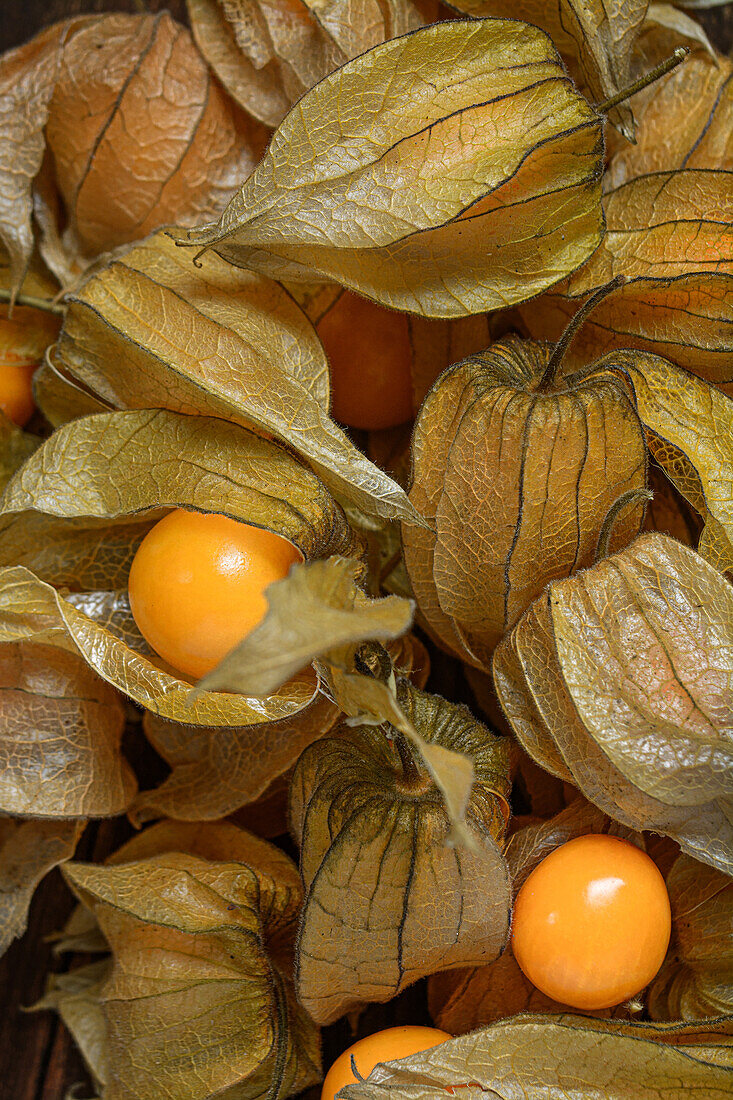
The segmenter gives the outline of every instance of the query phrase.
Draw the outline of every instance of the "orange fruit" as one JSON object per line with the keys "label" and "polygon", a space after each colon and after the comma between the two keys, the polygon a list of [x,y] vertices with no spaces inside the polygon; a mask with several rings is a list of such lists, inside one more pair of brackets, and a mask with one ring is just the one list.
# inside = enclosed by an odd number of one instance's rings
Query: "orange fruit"
{"label": "orange fruit", "polygon": [[362,429],[381,429],[396,426],[411,419],[413,412],[411,369],[412,356],[407,315],[387,309],[345,290],[317,324],[317,332],[327,354],[330,364],[333,417],[344,425]]}
{"label": "orange fruit", "polygon": [[588,835],[566,842],[545,858],[532,872],[519,891],[513,912],[512,943],[515,958],[524,973],[539,990],[557,1001],[573,1007],[592,1010],[614,1006],[640,992],[658,972],[666,953],[671,931],[671,909],[664,879],[653,861],[633,844],[607,835]]}
{"label": "orange fruit", "polygon": [[30,420],[35,408],[32,386],[33,375],[37,367],[37,363],[10,362],[6,360],[0,362],[0,409],[4,415],[18,426],[23,427]]}
{"label": "orange fruit", "polygon": [[159,522],[145,536],[133,559],[128,582],[130,603],[135,622],[149,645],[167,662],[188,677],[198,679],[204,676],[262,620],[268,607],[264,592],[268,585],[286,576],[292,564],[302,561],[302,555],[289,541],[273,533],[220,515],[175,510]]}
{"label": "orange fruit", "polygon": [[322,1088],[321,1100],[333,1100],[337,1092],[348,1084],[353,1084],[357,1079],[352,1072],[351,1059],[352,1055],[359,1074],[365,1079],[377,1063],[396,1060],[432,1048],[451,1038],[449,1034],[438,1029],[420,1026],[402,1026],[384,1030],[358,1041],[341,1054],[333,1064],[325,1078]]}

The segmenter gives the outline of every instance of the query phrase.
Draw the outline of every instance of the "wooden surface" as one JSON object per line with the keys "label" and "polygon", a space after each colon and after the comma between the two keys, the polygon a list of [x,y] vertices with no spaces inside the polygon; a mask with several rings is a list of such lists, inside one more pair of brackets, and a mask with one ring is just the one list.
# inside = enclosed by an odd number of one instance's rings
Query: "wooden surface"
{"label": "wooden surface", "polygon": [[[24,938],[13,945],[0,962],[0,1100],[65,1100],[71,1086],[80,1085],[74,1095],[82,1099],[93,1095],[91,1083],[69,1034],[53,1012],[28,1014],[21,1011],[42,996],[48,970],[58,971],[87,960],[54,958],[46,937],[61,927],[74,905],[58,871],[49,874],[37,891],[31,907],[28,930]],[[0,0],[0,52],[28,40],[36,31],[58,19],[83,11],[156,11],[166,8],[185,21],[185,0],[73,0]],[[357,1035],[366,1035],[380,1027],[401,1023],[428,1023],[423,984],[407,991],[388,1006],[373,1006],[360,1018]],[[77,859],[101,860],[133,832],[125,819],[90,823],[79,845]],[[708,33],[719,49],[728,52],[733,44],[733,7],[702,12]],[[142,744],[134,729],[130,735],[137,751],[131,755],[148,787],[157,781],[161,767],[148,747]],[[354,1038],[348,1023],[343,1020],[324,1032],[324,1061],[326,1065]],[[456,699],[464,694],[455,680],[456,670],[440,659],[430,686],[435,691]],[[307,1100],[316,1100],[319,1090],[312,1090]]]}

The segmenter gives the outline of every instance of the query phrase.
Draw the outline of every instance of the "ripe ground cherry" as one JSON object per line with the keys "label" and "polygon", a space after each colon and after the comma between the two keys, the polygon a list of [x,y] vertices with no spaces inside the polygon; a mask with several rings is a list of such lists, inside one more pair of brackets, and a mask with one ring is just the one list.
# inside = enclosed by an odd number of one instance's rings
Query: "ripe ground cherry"
{"label": "ripe ground cherry", "polygon": [[528,877],[517,895],[513,916],[512,943],[514,954],[523,972],[538,989],[561,1003],[584,1009],[599,1009],[614,1006],[641,991],[658,972],[670,941],[671,919],[669,899],[663,877],[651,859],[634,845],[607,835],[588,835],[569,841],[547,856]]}
{"label": "ripe ground cherry", "polygon": [[322,1086],[321,1100],[333,1100],[337,1092],[348,1084],[353,1084],[358,1079],[353,1075],[351,1060],[353,1056],[357,1071],[365,1079],[377,1063],[396,1060],[432,1048],[451,1038],[449,1034],[438,1029],[419,1026],[403,1026],[380,1031],[357,1042],[341,1054],[331,1067]]}
{"label": "ripe ground cherry", "polygon": [[363,429],[383,429],[404,423],[413,416],[411,371],[412,355],[407,316],[387,309],[345,290],[319,322],[316,329],[328,356],[331,373],[332,405],[333,418],[348,426]]}
{"label": "ripe ground cherry", "polygon": [[302,561],[302,555],[289,541],[273,533],[217,514],[205,514],[176,510],[157,523],[144,538],[133,560],[128,581],[130,603],[135,621],[148,644],[173,667],[196,680],[207,673],[262,620],[268,606],[263,589],[286,576],[292,564]]}

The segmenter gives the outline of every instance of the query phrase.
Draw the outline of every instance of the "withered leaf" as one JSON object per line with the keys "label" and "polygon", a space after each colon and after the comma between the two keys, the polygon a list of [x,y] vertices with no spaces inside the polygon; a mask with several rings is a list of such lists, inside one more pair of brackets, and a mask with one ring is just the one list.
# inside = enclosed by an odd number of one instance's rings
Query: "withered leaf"
{"label": "withered leaf", "polygon": [[603,227],[598,202],[601,119],[573,88],[548,38],[538,30],[514,21],[443,21],[373,48],[316,84],[283,120],[261,162],[215,224],[174,234],[181,243],[214,250],[233,263],[293,281],[334,280],[381,303],[428,316],[457,316],[505,306],[536,294],[579,266],[597,245]]}
{"label": "withered leaf", "polygon": [[408,776],[381,729],[372,727],[343,728],[338,736],[319,741],[306,750],[297,765],[291,788],[291,826],[301,845],[301,870],[307,894],[297,945],[296,986],[300,1000],[316,1021],[327,1024],[365,1001],[387,1001],[412,982],[434,971],[492,959],[504,948],[508,931],[509,879],[496,842],[505,829],[508,786],[508,753],[505,739],[492,734],[463,708],[412,689],[408,712],[425,742],[471,760],[475,777],[465,812],[465,829],[473,835],[473,850],[447,845],[451,823],[439,792],[424,772]]}
{"label": "withered leaf", "polygon": [[562,284],[520,310],[532,337],[557,340],[583,298],[619,274],[628,280],[597,305],[572,344],[567,360],[569,370],[613,348],[633,348],[660,354],[728,392],[733,392],[733,346],[731,342],[728,303],[733,285],[733,237],[727,213],[733,176],[731,172],[686,168],[678,171],[648,173],[614,188],[603,198],[608,232],[591,259]]}
{"label": "withered leaf", "polygon": [[701,1020],[714,1015],[730,1014],[733,1009],[733,949],[731,943],[731,927],[733,923],[733,880],[715,869],[703,865],[683,854],[674,863],[667,878],[673,920],[672,941],[667,959],[648,991],[647,1004],[653,1019]]}
{"label": "withered leaf", "polygon": [[205,57],[235,100],[246,110],[269,125],[276,126],[291,105],[316,83],[339,65],[379,43],[415,29],[425,22],[420,8],[430,9],[431,4],[417,5],[410,0],[326,0],[306,0],[300,5],[281,0],[188,0],[188,10],[194,35]]}
{"label": "withered leaf", "polygon": [[292,767],[303,750],[313,741],[327,733],[339,716],[339,709],[323,695],[314,695],[312,702],[297,713],[294,718],[235,728],[192,727],[167,721],[148,713],[144,720],[145,734],[156,750],[171,766],[172,772],[158,789],[141,792],[129,812],[136,826],[157,817],[187,820],[215,820],[229,815],[262,795],[276,778]]}
{"label": "withered leaf", "polygon": [[633,109],[639,122],[635,145],[620,140],[613,145],[603,186],[615,188],[635,177],[652,172],[691,168],[729,168],[733,166],[733,79],[733,64],[729,59],[695,55],[666,77],[633,97]]}
{"label": "withered leaf", "polygon": [[644,424],[648,445],[654,457],[677,488],[701,516],[705,524],[698,547],[699,553],[723,572],[733,570],[733,400],[699,378],[656,356],[621,351],[610,353],[604,361],[623,370],[632,382],[639,414]]}
{"label": "withered leaf", "polygon": [[730,685],[733,662],[730,627],[733,616],[733,591],[717,571],[690,549],[661,534],[642,535],[624,551],[571,578],[552,583],[499,646],[494,657],[494,679],[502,706],[524,748],[547,770],[574,783],[590,801],[630,829],[647,829],[673,837],[688,854],[725,872],[733,866],[733,837],[728,772],[731,762],[731,724]]}
{"label": "withered leaf", "polygon": [[97,1054],[106,1076],[105,1097],[113,1100],[134,1094],[144,1100],[160,1097],[161,1088],[182,1100],[201,1100],[227,1091],[245,1100],[268,1097],[273,1084],[285,1098],[320,1080],[318,1032],[294,1001],[289,975],[294,928],[302,893],[295,865],[271,845],[230,824],[192,825],[165,823],[147,831],[120,850],[108,865],[70,864],[65,876],[75,893],[93,913],[112,950],[112,969],[95,997],[104,1025],[105,1054]]}
{"label": "withered leaf", "polygon": [[[434,530],[403,528],[405,561],[419,609],[435,640],[476,667],[487,667],[496,644],[548,582],[593,562],[605,518],[618,497],[646,483],[646,447],[631,391],[619,374],[601,363],[559,380],[557,384],[543,390],[543,378],[553,347],[508,336],[442,374],[422,406],[412,439],[413,475],[410,497],[416,508],[434,523]],[[639,529],[644,509],[638,503],[623,514],[614,532],[615,547],[623,546]]]}
{"label": "withered leaf", "polygon": [[355,559],[334,558],[295,565],[285,579],[269,586],[266,593],[269,606],[267,614],[259,626],[200,683],[205,690],[232,690],[254,695],[269,695],[316,657],[323,656],[328,664],[330,652],[369,639],[389,640],[404,634],[412,623],[412,603],[395,595],[375,600],[367,598],[357,585],[363,567]]}
{"label": "withered leaf", "polygon": [[105,1086],[109,1076],[106,1063],[107,1052],[106,1027],[98,996],[109,976],[111,967],[108,958],[66,972],[50,974],[46,992],[43,998],[32,1006],[33,1011],[52,1009],[58,1012],[65,1026],[71,1033],[97,1086]]}
{"label": "withered leaf", "polygon": [[730,1021],[709,1021],[691,1031],[683,1025],[638,1024],[565,1014],[540,1016],[519,1015],[397,1062],[376,1066],[365,1082],[348,1086],[342,1090],[343,1100],[403,1100],[418,1096],[427,1100],[443,1098],[447,1089],[460,1088],[470,1100],[489,1096],[494,1100],[516,1100],[519,1096],[560,1095],[617,1100],[685,1100],[695,1091],[709,1100],[722,1100],[729,1095],[731,1070]]}
{"label": "withered leaf", "polygon": [[357,549],[343,513],[316,477],[279,446],[224,420],[149,410],[103,414],[78,419],[58,430],[29,461],[8,486],[0,511],[0,598],[0,639],[4,641],[36,640],[75,650],[105,679],[160,717],[192,724],[238,726],[290,717],[309,703],[315,695],[313,681],[295,680],[265,700],[206,692],[191,702],[189,685],[150,651],[135,626],[127,597],[127,579],[132,558],[148,529],[174,506],[221,514],[272,530],[293,542],[306,559]]}
{"label": "withered leaf", "polygon": [[[54,26],[27,45],[0,60],[0,86],[7,86],[0,128],[11,161],[0,168],[5,200],[0,207],[1,234],[12,251],[14,273],[18,282],[32,247],[31,190],[47,143],[53,162],[53,182],[61,197],[67,226],[61,240],[68,255],[81,261],[140,237],[179,215],[195,220],[217,216],[237,182],[256,164],[265,142],[265,131],[231,105],[212,78],[186,30],[164,12],[157,16],[113,14],[78,18]],[[53,221],[53,213],[46,202],[44,215]]]}
{"label": "withered leaf", "polygon": [[0,816],[0,955],[4,953],[12,941],[25,932],[29,905],[36,887],[42,878],[52,869],[72,857],[86,822],[75,820],[58,821],[42,820],[27,820]]}
{"label": "withered leaf", "polygon": [[329,390],[328,368],[323,350],[310,321],[282,287],[265,277],[235,270],[213,254],[206,257],[198,271],[165,234],[159,234],[115,260],[69,299],[69,308],[53,361],[109,405],[119,408],[164,407],[180,412],[218,416],[272,435],[306,458],[329,483],[368,512],[419,522],[400,487],[367,460],[328,416]]}
{"label": "withered leaf", "polygon": [[54,647],[23,643],[0,646],[0,811],[7,814],[68,818],[108,816],[124,812],[138,787],[132,770],[120,754],[120,744],[124,723],[124,709],[118,695],[78,657]]}
{"label": "withered leaf", "polygon": [[[599,103],[614,96],[629,85],[634,44],[643,25],[650,0],[627,0],[623,3],[610,3],[604,0],[524,0],[451,0],[451,6],[474,17],[506,17],[524,20],[545,30],[569,64],[574,78],[586,91],[591,100]],[[613,109],[608,117],[625,133],[633,139],[634,125],[632,112],[626,104]]]}

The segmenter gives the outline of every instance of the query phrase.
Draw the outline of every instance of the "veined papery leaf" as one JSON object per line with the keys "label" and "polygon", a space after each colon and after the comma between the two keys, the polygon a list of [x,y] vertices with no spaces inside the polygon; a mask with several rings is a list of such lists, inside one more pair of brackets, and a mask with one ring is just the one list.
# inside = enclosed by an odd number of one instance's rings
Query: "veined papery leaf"
{"label": "veined papery leaf", "polygon": [[365,1082],[344,1087],[341,1100],[407,1100],[418,1096],[423,1100],[438,1100],[450,1088],[466,1089],[466,1100],[487,1096],[494,1100],[509,1100],[534,1094],[559,1095],[608,1100],[686,1100],[696,1092],[710,1100],[722,1100],[729,1095],[733,1068],[732,1027],[730,1018],[708,1020],[699,1025],[658,1025],[564,1014],[539,1016],[522,1014],[404,1059],[376,1066]]}
{"label": "veined papery leaf", "polygon": [[[32,249],[32,188],[47,146],[52,156],[54,188],[61,197],[67,227],[60,242],[71,259],[81,262],[123,243],[140,238],[178,214],[197,220],[217,215],[239,179],[255,165],[267,138],[261,127],[233,107],[215,83],[186,30],[164,12],[156,16],[115,14],[76,18],[55,25],[0,60],[2,159],[0,166],[0,236],[11,254],[14,280],[17,286]],[[49,202],[40,219],[55,220]],[[53,251],[48,249],[45,257],[53,265]]]}
{"label": "veined papery leaf", "polygon": [[138,787],[133,773],[119,751],[125,717],[121,699],[79,657],[54,647],[24,643],[0,646],[0,813],[50,818],[72,818],[110,816],[125,811]]}
{"label": "veined papery leaf", "polygon": [[[488,667],[495,645],[549,581],[592,563],[608,511],[622,494],[646,486],[646,451],[642,429],[628,383],[603,361],[546,385],[544,378],[553,350],[551,346],[508,336],[445,372],[433,387],[419,414],[412,440],[413,474],[410,498],[419,511],[434,523],[434,530],[402,528],[405,562],[420,612],[432,635],[442,646],[478,668]],[[613,534],[616,548],[625,545],[639,529],[644,509],[638,502],[623,515]]]}
{"label": "veined papery leaf", "polygon": [[234,264],[293,281],[334,280],[383,304],[429,316],[448,317],[500,308],[533,296],[579,266],[600,241],[603,220],[598,205],[602,121],[571,84],[548,37],[534,27],[502,20],[440,22],[371,49],[315,85],[283,120],[261,162],[215,224],[173,234],[180,243],[214,250]]}
{"label": "veined papery leaf", "polygon": [[339,65],[379,43],[414,29],[437,18],[437,3],[415,3],[411,0],[326,0],[268,0],[188,0],[188,11],[194,36],[203,54],[233,98],[246,110],[268,125],[276,126],[291,105],[316,83]]}
{"label": "veined papery leaf", "polygon": [[[591,101],[599,102],[610,98],[629,85],[634,45],[643,25],[650,0],[625,0],[623,4],[609,3],[605,0],[521,0],[513,3],[509,0],[451,0],[450,6],[474,17],[504,17],[522,19],[545,30],[570,66],[573,77],[586,91]],[[630,137],[634,136],[634,122],[631,110],[625,104],[614,109],[608,117]]]}
{"label": "veined papery leaf", "polygon": [[[99,1001],[99,993],[110,976],[111,966],[109,959],[103,959],[67,972],[49,974],[46,992],[42,999],[32,1006],[33,1011],[52,1009],[58,1012],[65,1026],[71,1033],[96,1084],[103,1088],[108,1079],[106,1025]],[[91,917],[89,911],[78,906],[77,911],[81,911]]]}
{"label": "veined papery leaf", "polygon": [[686,169],[733,169],[733,90],[733,63],[725,57],[715,58],[696,54],[664,78],[633,97],[632,104],[638,123],[635,145],[610,136],[610,159],[603,186],[613,189],[634,178],[648,173]]}
{"label": "veined papery leaf", "polygon": [[733,173],[699,168],[646,174],[613,189],[603,198],[608,232],[592,258],[565,282],[520,311],[533,338],[557,340],[585,296],[620,274],[628,280],[599,303],[570,347],[567,363],[569,369],[614,348],[631,348],[656,353],[729,392],[733,392],[733,338],[728,304],[733,287],[733,237],[729,212]]}
{"label": "veined papery leaf", "polygon": [[284,289],[270,279],[247,272],[238,272],[214,255],[206,257],[198,271],[165,234],[159,234],[114,261],[69,298],[69,309],[52,361],[113,408],[164,407],[173,411],[218,416],[275,437],[304,457],[332,487],[370,513],[420,522],[401,488],[363,456],[328,415],[329,395],[328,368],[323,350],[311,323]]}
{"label": "veined papery leaf", "polygon": [[301,846],[301,870],[307,894],[297,945],[296,986],[300,1000],[317,1022],[328,1023],[364,1002],[389,1000],[406,986],[431,972],[494,958],[504,948],[508,929],[509,887],[506,868],[498,848],[507,819],[508,751],[506,739],[493,734],[463,708],[411,688],[402,703],[425,743],[471,761],[475,778],[465,810],[464,827],[473,837],[473,850],[446,844],[452,824],[440,793],[427,774],[414,768],[409,776],[382,729],[371,727],[343,728],[338,736],[316,742],[300,757],[291,786],[291,827]]}
{"label": "veined papery leaf", "polygon": [[633,385],[637,406],[651,453],[680,492],[700,515],[705,524],[698,547],[699,553],[723,572],[733,570],[733,400],[715,387],[657,356],[621,351],[609,353],[601,362],[623,370]]}
{"label": "veined papery leaf", "polygon": [[160,717],[197,725],[238,726],[290,717],[313,700],[314,681],[296,680],[265,700],[206,692],[191,702],[191,686],[152,653],[136,629],[127,598],[127,579],[132,559],[146,532],[172,507],[223,513],[231,518],[270,529],[293,542],[307,560],[325,553],[359,551],[341,510],[317,478],[281,447],[227,421],[151,410],[102,414],[73,421],[56,432],[8,485],[0,514],[0,641],[36,640],[80,652],[90,666],[106,680]]}
{"label": "veined papery leaf", "polygon": [[733,841],[729,774],[733,752],[733,709],[731,705],[733,588],[694,551],[663,535],[642,535],[625,550],[568,579],[553,582],[498,647],[494,659],[494,679],[501,704],[524,748],[548,771],[575,784],[590,801],[628,828],[662,833],[675,839],[687,854],[728,873],[733,865]]}
{"label": "veined papery leaf", "polygon": [[682,855],[676,860],[667,876],[667,885],[672,911],[672,939],[667,959],[648,991],[647,1002],[650,1014],[655,1019],[701,1020],[708,1016],[729,1014],[733,1009],[733,947],[731,939],[731,927],[733,923],[733,880],[715,869],[704,866],[688,856]]}
{"label": "veined papery leaf", "polygon": [[42,878],[52,869],[72,857],[86,822],[77,820],[29,820],[20,818],[0,817],[0,955],[4,953],[11,942],[25,932],[29,905],[36,887]]}
{"label": "veined papery leaf", "polygon": [[[112,950],[112,967],[100,986],[85,988],[87,1037],[94,1028],[94,1058],[104,1077],[104,1100],[118,1100],[135,1094],[143,1100],[157,1100],[163,1088],[181,1100],[206,1100],[213,1095],[228,1093],[246,1100],[264,1100],[275,1086],[284,1099],[320,1080],[318,1031],[294,1000],[290,975],[293,937],[302,891],[296,868],[288,858],[270,844],[230,824],[189,825],[164,822],[134,838],[104,865],[73,863],[65,877],[78,897],[93,913]],[[57,988],[54,1005],[68,1018],[68,998]]]}

